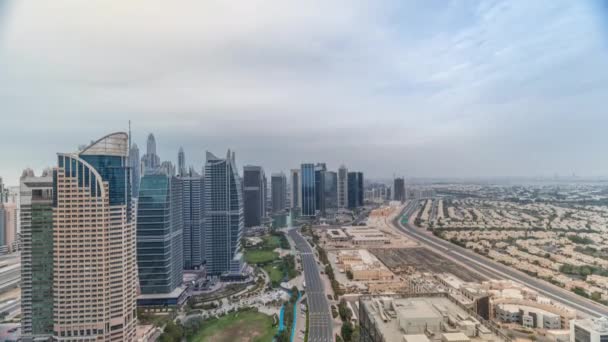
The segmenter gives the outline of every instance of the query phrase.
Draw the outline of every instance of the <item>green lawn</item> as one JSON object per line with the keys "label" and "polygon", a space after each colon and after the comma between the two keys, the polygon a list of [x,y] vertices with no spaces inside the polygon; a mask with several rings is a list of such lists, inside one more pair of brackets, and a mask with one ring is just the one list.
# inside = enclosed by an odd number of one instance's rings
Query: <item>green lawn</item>
{"label": "green lawn", "polygon": [[280,247],[280,239],[278,236],[270,235],[269,236],[265,236],[263,239],[264,241],[263,243],[264,249],[270,249],[272,250]]}
{"label": "green lawn", "polygon": [[272,317],[264,314],[253,311],[244,311],[227,315],[220,318],[204,321],[203,326],[194,336],[188,339],[189,342],[265,342],[272,341],[273,337],[276,333],[277,327],[272,327],[273,321]]}
{"label": "green lawn", "polygon": [[279,258],[279,254],[271,250],[250,249],[245,251],[245,259],[248,264],[253,264],[266,263],[271,262]]}
{"label": "green lawn", "polygon": [[275,263],[276,264],[265,265],[264,270],[269,274],[271,282],[278,285],[282,280],[284,275],[279,265]]}

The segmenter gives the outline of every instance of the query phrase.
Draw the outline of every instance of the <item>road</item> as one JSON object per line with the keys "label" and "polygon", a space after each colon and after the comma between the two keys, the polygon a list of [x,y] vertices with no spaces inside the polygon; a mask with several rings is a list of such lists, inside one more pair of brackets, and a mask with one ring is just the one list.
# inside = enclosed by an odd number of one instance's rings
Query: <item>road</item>
{"label": "road", "polygon": [[291,238],[295,243],[297,249],[300,253],[303,266],[306,285],[305,292],[307,299],[309,314],[309,328],[308,341],[313,342],[334,342],[333,338],[332,319],[329,304],[324,289],[324,287],[312,248],[308,243],[296,229],[292,229],[288,233]]}
{"label": "road", "polygon": [[429,247],[440,252],[453,259],[467,265],[472,269],[489,278],[496,279],[509,279],[517,282],[537,291],[541,294],[558,302],[563,303],[585,314],[598,317],[601,316],[608,316],[608,307],[604,306],[540,279],[535,278],[512,268],[494,261],[465,248],[455,245],[421,229],[414,227],[410,223],[404,224],[401,223],[401,218],[404,214],[410,217],[416,209],[418,201],[413,199],[404,209],[401,214],[396,217],[392,224],[408,236]]}

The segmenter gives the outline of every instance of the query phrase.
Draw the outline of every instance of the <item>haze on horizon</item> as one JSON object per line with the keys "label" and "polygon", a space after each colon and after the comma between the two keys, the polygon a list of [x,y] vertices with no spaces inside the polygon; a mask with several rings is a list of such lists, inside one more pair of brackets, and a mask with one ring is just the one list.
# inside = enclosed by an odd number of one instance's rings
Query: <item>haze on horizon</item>
{"label": "haze on horizon", "polygon": [[146,136],[153,131],[161,159],[176,162],[179,145],[185,148],[187,162],[200,170],[206,149],[222,156],[229,147],[237,153],[237,165],[255,164],[264,166],[266,172],[287,171],[306,161],[325,161],[333,170],[341,164],[366,172],[366,177],[390,177],[394,174],[415,177],[550,176],[554,174],[592,176],[608,175],[606,99],[608,95],[608,8],[603,1],[446,1],[442,0],[422,1],[311,1],[259,0],[238,2],[181,0],[177,1],[0,1],[0,152],[0,176],[15,186],[23,168],[32,167],[38,174],[44,167],[54,165],[56,152],[76,151],[77,146],[115,131],[126,131],[129,118],[133,123],[133,138],[144,154]]}

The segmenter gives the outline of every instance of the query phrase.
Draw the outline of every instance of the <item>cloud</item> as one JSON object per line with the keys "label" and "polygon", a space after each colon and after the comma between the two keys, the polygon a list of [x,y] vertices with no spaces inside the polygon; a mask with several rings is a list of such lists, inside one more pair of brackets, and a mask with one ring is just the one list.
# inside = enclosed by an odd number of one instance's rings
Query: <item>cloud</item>
{"label": "cloud", "polygon": [[[133,120],[136,140],[142,147],[148,132],[156,132],[161,158],[174,160],[180,144],[193,153],[189,160],[200,167],[203,154],[197,151],[234,149],[249,163],[262,164],[272,171],[295,167],[301,160],[323,159],[334,167],[341,163],[352,164],[374,176],[391,176],[394,172],[417,176],[434,175],[453,176],[551,174],[572,168],[566,160],[545,148],[584,148],[589,132],[608,121],[601,110],[608,82],[605,38],[596,8],[583,2],[482,1],[473,3],[458,1],[248,1],[243,3],[183,0],[171,3],[153,0],[89,2],[58,0],[46,3],[14,2],[8,12],[0,47],[0,123],[5,133],[0,149],[9,153],[0,171],[14,180],[24,166],[42,167],[53,162],[56,151],[65,151],[110,131],[126,130],[127,119]],[[595,161],[601,144],[579,159],[582,173],[601,173],[608,164]],[[573,115],[586,117],[575,132],[570,132],[575,143],[563,140]],[[447,161],[465,159],[467,163],[456,165]],[[543,143],[532,138],[542,131]],[[521,141],[531,142],[521,149]],[[534,154],[537,164],[527,154]]]}

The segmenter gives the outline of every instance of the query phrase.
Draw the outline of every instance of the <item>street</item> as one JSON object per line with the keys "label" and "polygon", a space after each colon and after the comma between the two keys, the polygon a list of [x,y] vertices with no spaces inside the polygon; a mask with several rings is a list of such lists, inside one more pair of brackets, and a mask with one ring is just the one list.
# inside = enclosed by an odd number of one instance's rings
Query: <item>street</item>
{"label": "street", "polygon": [[308,341],[313,342],[330,342],[334,341],[333,335],[332,320],[328,301],[327,300],[320,274],[314,255],[312,248],[296,229],[292,229],[288,233],[291,238],[295,243],[297,249],[300,253],[304,271],[306,285],[305,294],[307,299],[309,314],[309,328]]}

